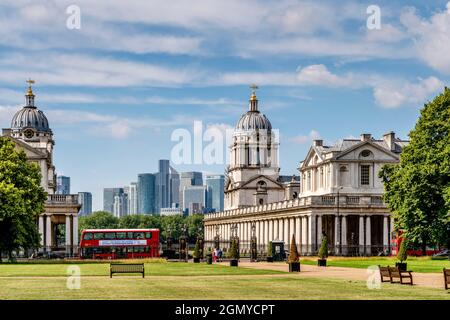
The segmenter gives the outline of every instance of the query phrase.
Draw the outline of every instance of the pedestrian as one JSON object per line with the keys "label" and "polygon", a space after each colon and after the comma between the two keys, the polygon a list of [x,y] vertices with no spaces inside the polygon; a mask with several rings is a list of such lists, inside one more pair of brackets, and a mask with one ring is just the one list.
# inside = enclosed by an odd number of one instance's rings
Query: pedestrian
{"label": "pedestrian", "polygon": [[216,262],[217,260],[217,256],[218,252],[217,248],[215,248],[213,254],[213,261]]}

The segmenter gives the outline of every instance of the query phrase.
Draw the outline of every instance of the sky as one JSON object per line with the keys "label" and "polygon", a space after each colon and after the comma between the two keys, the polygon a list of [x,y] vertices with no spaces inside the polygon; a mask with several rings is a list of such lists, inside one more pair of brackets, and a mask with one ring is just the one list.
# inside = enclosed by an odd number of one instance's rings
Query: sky
{"label": "sky", "polygon": [[8,128],[13,114],[24,105],[27,78],[35,79],[36,105],[47,115],[55,140],[54,162],[58,174],[71,176],[71,193],[86,191],[93,193],[93,210],[102,209],[102,191],[104,187],[124,186],[137,179],[137,173],[156,172],[158,159],[173,159],[173,150],[179,143],[177,132],[191,132],[192,161],[174,164],[178,171],[202,171],[206,173],[224,173],[225,161],[194,160],[195,150],[204,150],[209,142],[207,132],[224,132],[233,128],[241,115],[247,111],[251,84],[256,83],[260,109],[280,133],[280,163],[282,175],[298,174],[298,166],[305,156],[313,139],[323,139],[326,145],[345,138],[357,138],[363,133],[370,133],[377,139],[390,130],[406,140],[424,104],[448,86],[450,75],[450,2],[446,1],[337,1],[301,1],[287,0],[269,1],[155,0],[43,1],[1,0],[0,5],[0,128]]}

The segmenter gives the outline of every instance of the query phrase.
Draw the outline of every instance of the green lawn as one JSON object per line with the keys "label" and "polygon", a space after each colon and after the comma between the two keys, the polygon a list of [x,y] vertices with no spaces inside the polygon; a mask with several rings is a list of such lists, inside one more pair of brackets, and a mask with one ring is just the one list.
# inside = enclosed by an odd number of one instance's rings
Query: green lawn
{"label": "green lawn", "polygon": [[[372,265],[378,265],[387,266],[385,265],[395,266],[395,263],[398,261],[396,257],[372,257],[352,258],[330,257],[327,260],[327,266],[345,267],[358,268],[366,268]],[[434,273],[442,273],[442,268],[450,268],[450,260],[433,260],[429,257],[408,257],[406,262],[408,265],[408,270],[411,270],[415,272]],[[300,259],[304,264],[317,265],[317,257],[312,258],[308,257],[305,257]]]}
{"label": "green lawn", "polygon": [[183,299],[230,299],[234,300],[245,299],[450,299],[450,294],[442,289],[404,286],[396,284],[382,284],[382,288],[369,290],[364,281],[352,281],[336,279],[323,279],[306,276],[302,273],[292,274],[285,272],[253,269],[240,267],[234,268],[223,265],[213,265],[186,263],[159,262],[145,263],[146,275],[144,280],[138,275],[115,275],[110,279],[107,263],[86,263],[78,264],[81,270],[81,289],[71,290],[67,288],[67,269],[71,264],[42,263],[0,264],[0,299]]}

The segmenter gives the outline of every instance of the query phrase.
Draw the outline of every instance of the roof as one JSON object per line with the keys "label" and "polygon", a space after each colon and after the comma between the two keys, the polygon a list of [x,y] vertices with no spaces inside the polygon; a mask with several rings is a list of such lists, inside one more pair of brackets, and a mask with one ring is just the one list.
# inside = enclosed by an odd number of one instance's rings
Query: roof
{"label": "roof", "polygon": [[149,229],[85,229],[81,231],[88,232],[139,232],[154,231],[158,231],[160,230],[156,228],[153,228]]}

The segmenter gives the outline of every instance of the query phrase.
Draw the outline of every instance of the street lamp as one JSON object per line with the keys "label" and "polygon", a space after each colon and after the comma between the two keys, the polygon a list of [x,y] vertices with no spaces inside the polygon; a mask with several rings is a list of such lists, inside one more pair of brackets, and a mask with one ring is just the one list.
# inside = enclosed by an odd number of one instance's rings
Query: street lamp
{"label": "street lamp", "polygon": [[338,248],[338,252],[340,255],[341,251],[341,226],[339,213],[340,197],[340,190],[344,189],[342,188],[344,187],[340,186],[337,189],[337,230],[338,228],[337,233],[337,242],[336,244]]}

